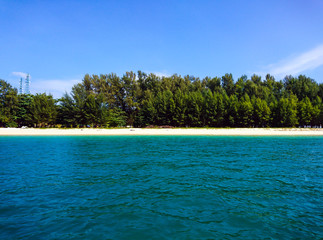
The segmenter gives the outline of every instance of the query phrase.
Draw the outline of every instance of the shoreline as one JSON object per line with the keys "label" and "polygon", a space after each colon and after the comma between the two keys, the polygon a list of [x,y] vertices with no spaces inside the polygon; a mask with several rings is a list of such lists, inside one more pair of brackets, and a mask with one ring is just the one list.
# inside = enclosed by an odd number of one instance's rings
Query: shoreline
{"label": "shoreline", "polygon": [[0,128],[0,136],[164,136],[181,136],[179,135],[188,136],[323,136],[323,128],[217,128],[180,128],[158,129],[136,128],[109,129],[83,128],[64,129],[52,128],[45,129],[29,128],[25,129],[19,128]]}

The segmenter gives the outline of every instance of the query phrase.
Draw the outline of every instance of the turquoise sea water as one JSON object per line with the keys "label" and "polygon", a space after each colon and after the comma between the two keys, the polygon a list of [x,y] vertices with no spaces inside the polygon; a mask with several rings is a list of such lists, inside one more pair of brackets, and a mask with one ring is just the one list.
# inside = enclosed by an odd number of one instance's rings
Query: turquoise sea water
{"label": "turquoise sea water", "polygon": [[0,239],[323,239],[323,137],[212,137],[200,136],[196,137],[180,136],[112,136],[65,137],[0,137]]}

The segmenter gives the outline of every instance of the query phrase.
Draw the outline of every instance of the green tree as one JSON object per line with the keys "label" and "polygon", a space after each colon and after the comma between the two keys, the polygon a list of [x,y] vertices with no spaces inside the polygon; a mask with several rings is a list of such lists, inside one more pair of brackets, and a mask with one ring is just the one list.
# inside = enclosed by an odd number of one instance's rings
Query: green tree
{"label": "green tree", "polygon": [[67,127],[74,127],[78,125],[79,123],[77,117],[76,119],[77,110],[73,97],[72,98],[69,94],[65,93],[63,97],[59,99],[58,111],[58,115],[57,117],[58,123],[63,125]]}
{"label": "green tree", "polygon": [[229,107],[227,113],[228,111],[227,117],[228,121],[228,125],[227,123],[226,126],[235,127],[239,126],[239,102],[237,97],[233,95],[231,95],[229,99]]}
{"label": "green tree", "polygon": [[238,125],[241,127],[249,127],[253,126],[253,106],[248,95],[246,93],[242,99],[241,98],[238,104],[238,115],[237,117],[238,121]]}
{"label": "green tree", "polygon": [[84,126],[88,123],[87,122],[85,115],[85,105],[87,98],[88,94],[85,87],[81,83],[74,85],[72,89],[71,96],[73,101],[72,102],[73,112],[72,110],[73,114],[74,112],[73,119],[75,119],[75,125],[78,126]]}
{"label": "green tree", "polygon": [[183,94],[184,93],[180,90],[178,90],[174,95],[174,102],[175,106],[173,118],[175,127],[176,126],[184,126],[185,122],[185,118],[187,109],[187,95]]}
{"label": "green tree", "polygon": [[313,123],[313,118],[315,114],[315,111],[313,106],[308,97],[305,97],[304,99],[299,102],[298,103],[298,114],[299,124],[302,126],[307,125],[311,125],[312,121]]}
{"label": "green tree", "polygon": [[319,91],[319,87],[317,83],[314,80],[303,75],[299,75],[299,77],[297,78],[290,76],[286,76],[284,80],[284,86],[287,91],[296,95],[296,96],[300,101],[307,97],[311,100],[314,100],[317,95],[318,95]]}
{"label": "green tree", "polygon": [[145,127],[143,126],[153,125],[157,124],[157,111],[155,107],[155,100],[153,96],[153,94],[150,90],[146,90],[148,91],[145,91],[145,97],[142,102],[142,106],[138,114],[138,116],[137,125],[140,126]]}
{"label": "green tree", "polygon": [[216,125],[217,107],[217,100],[212,93],[211,90],[208,89],[205,93],[204,98],[202,117],[202,121],[204,126],[214,127]]}
{"label": "green tree", "polygon": [[265,127],[269,126],[271,113],[269,106],[268,106],[266,101],[259,98],[256,98],[253,102],[253,117],[254,125],[257,127]]}
{"label": "green tree", "polygon": [[297,104],[298,100],[296,96],[292,94],[288,98],[284,97],[280,98],[275,108],[273,117],[274,119],[274,126],[281,127],[294,127],[299,124],[298,123],[297,110]]}
{"label": "green tree", "polygon": [[5,81],[0,80],[0,126],[21,126],[25,125],[50,126],[58,123],[68,127],[83,127],[87,125],[94,127],[116,127],[128,125],[140,126],[157,125],[187,126],[198,127],[208,126],[215,127],[263,127],[267,126],[284,127],[293,127],[299,124],[317,126],[322,125],[323,119],[323,84],[317,84],[314,80],[303,75],[296,77],[286,76],[283,81],[276,81],[274,77],[268,74],[263,82],[259,75],[252,75],[249,81],[244,74],[235,84],[231,74],[225,74],[222,78],[214,77],[205,77],[202,81],[197,77],[187,75],[183,77],[176,74],[169,77],[159,77],[153,74],[148,74],[138,71],[137,77],[133,72],[127,72],[120,78],[115,74],[85,75],[81,83],[74,85],[70,94],[66,94],[60,99],[58,106],[52,97],[45,94],[29,95],[17,95],[17,90]]}
{"label": "green tree", "polygon": [[134,122],[137,114],[139,105],[138,101],[139,97],[139,86],[136,80],[136,75],[132,72],[126,72],[126,74],[122,77],[121,82],[122,80],[122,90],[123,94],[122,99],[122,109],[127,115],[127,123],[132,126]]}
{"label": "green tree", "polygon": [[234,81],[232,76],[233,75],[232,74],[228,74],[228,73],[223,76],[222,77],[222,86],[223,88],[226,92],[229,97],[231,95],[234,94]]}
{"label": "green tree", "polygon": [[244,95],[245,91],[245,87],[247,79],[247,77],[248,76],[244,75],[240,77],[235,84],[235,94],[236,94],[238,98],[240,98]]}
{"label": "green tree", "polygon": [[206,86],[210,89],[212,93],[217,92],[219,92],[221,89],[221,78],[217,77],[212,78],[208,77],[206,77],[203,81]]}
{"label": "green tree", "polygon": [[155,99],[155,108],[157,111],[157,124],[160,125],[171,125],[175,123],[176,122],[174,118],[175,110],[176,106],[174,101],[172,92],[169,90],[165,90],[165,91],[158,93]]}
{"label": "green tree", "polygon": [[101,95],[97,95],[91,94],[89,95],[88,95],[85,101],[84,107],[84,111],[85,119],[87,125],[91,125],[93,127],[99,127],[106,126],[108,122],[108,110],[105,105],[105,104]]}
{"label": "green tree", "polygon": [[16,123],[17,117],[18,103],[17,90],[10,85],[10,84],[5,81],[0,79],[0,126],[12,127],[16,127],[17,125],[17,121]]}
{"label": "green tree", "polygon": [[318,95],[313,102],[313,113],[311,125],[314,126],[319,126],[323,124],[323,105],[322,100]]}
{"label": "green tree", "polygon": [[197,91],[198,92],[189,92],[187,99],[187,110],[186,125],[189,126],[195,127],[199,127],[203,126],[202,123],[201,119],[202,109],[203,97],[201,92]]}
{"label": "green tree", "polygon": [[[216,123],[215,126],[218,127],[223,127],[224,125],[225,118],[228,108],[227,110],[226,105],[228,105],[228,101],[229,101],[228,97],[225,92],[219,93],[221,92],[216,92],[218,93],[214,93],[214,101],[216,104],[216,120],[215,118]],[[231,94],[230,99],[231,97],[231,96],[235,96]]]}
{"label": "green tree", "polygon": [[157,113],[156,116],[156,121],[157,125],[164,125],[168,124],[167,121],[167,110],[168,112],[167,106],[166,97],[164,93],[165,92],[159,92],[155,98],[154,105]]}
{"label": "green tree", "polygon": [[32,117],[32,122],[38,127],[42,127],[51,126],[55,124],[57,113],[56,102],[53,98],[52,95],[47,95],[45,93],[41,94],[37,94],[32,97],[31,103],[30,110]]}
{"label": "green tree", "polygon": [[126,126],[126,113],[124,112],[119,108],[115,108],[113,109],[109,109],[108,112],[107,120],[108,126],[113,127],[122,127]]}
{"label": "green tree", "polygon": [[320,83],[319,86],[318,95],[322,100],[323,98],[323,83]]}
{"label": "green tree", "polygon": [[19,95],[18,96],[18,103],[17,116],[17,120],[18,126],[32,126],[32,115],[30,110],[31,106],[32,99],[32,95],[28,94],[21,94]]}

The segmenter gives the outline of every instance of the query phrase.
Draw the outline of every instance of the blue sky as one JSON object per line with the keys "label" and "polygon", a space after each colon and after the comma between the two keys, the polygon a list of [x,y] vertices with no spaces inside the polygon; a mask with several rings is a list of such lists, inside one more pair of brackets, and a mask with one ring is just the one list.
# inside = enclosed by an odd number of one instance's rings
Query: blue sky
{"label": "blue sky", "polygon": [[176,73],[180,75],[192,75],[202,78],[206,76],[221,76],[227,73],[232,73],[235,80],[245,73],[249,78],[254,72],[263,76],[269,72],[279,80],[290,74],[294,76],[304,74],[314,79],[319,83],[323,82],[323,0],[278,0],[262,1],[206,0],[142,1],[138,0],[100,1],[50,1],[0,0],[0,78],[10,82],[14,87],[18,87],[20,77],[27,73],[31,75],[31,93],[42,92],[52,93],[56,97],[60,97],[64,91],[70,92],[72,85],[82,80],[84,74],[105,74],[113,72],[121,76],[128,70],[150,72],[162,75],[170,75]]}

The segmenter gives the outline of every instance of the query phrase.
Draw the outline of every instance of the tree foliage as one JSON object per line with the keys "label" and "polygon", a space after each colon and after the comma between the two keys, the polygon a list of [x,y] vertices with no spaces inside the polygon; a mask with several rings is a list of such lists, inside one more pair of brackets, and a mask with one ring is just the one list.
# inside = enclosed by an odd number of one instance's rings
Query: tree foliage
{"label": "tree foliage", "polygon": [[34,95],[31,101],[30,108],[31,118],[33,123],[38,127],[45,127],[49,125],[50,126],[54,125],[56,121],[57,112],[56,108],[55,101],[51,95],[47,95],[45,93],[41,94],[38,94]]}
{"label": "tree foliage", "polygon": [[314,80],[303,75],[297,77],[287,76],[282,80],[278,81],[268,73],[264,80],[259,76],[254,74],[249,80],[246,74],[234,81],[232,74],[226,74],[221,77],[206,77],[201,80],[197,77],[188,75],[183,77],[177,74],[167,77],[163,77],[138,71],[138,73],[126,72],[121,78],[113,73],[109,74],[93,75],[86,74],[81,82],[73,86],[71,92],[56,100],[50,95],[43,94],[29,95],[18,95],[17,90],[5,81],[0,79],[0,126],[4,127],[17,126],[30,126],[45,127],[57,125],[68,127],[120,127],[128,125],[138,127],[170,125],[177,127],[278,127],[319,126],[323,124],[323,84],[318,84]]}
{"label": "tree foliage", "polygon": [[18,103],[17,90],[13,88],[10,84],[5,81],[0,79],[0,126],[12,127],[16,127],[17,125],[17,117]]}

